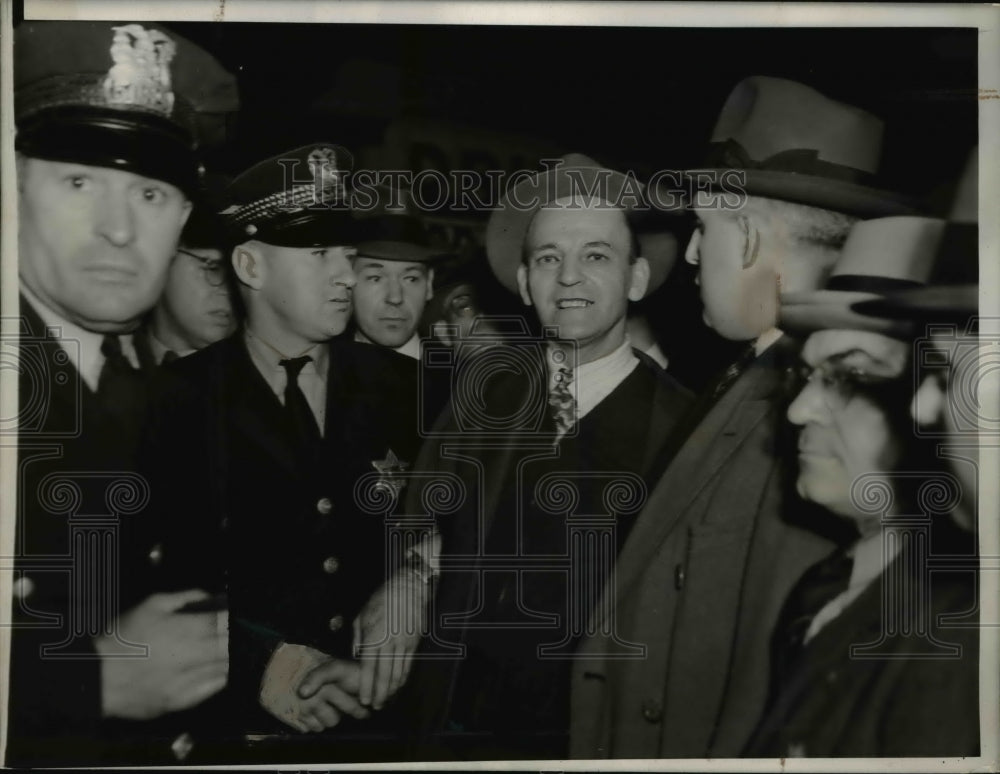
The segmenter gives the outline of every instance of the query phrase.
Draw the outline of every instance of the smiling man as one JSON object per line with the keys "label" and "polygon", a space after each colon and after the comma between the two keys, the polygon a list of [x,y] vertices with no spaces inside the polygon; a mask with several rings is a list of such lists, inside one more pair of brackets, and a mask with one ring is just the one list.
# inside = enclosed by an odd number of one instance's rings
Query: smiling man
{"label": "smiling man", "polygon": [[[662,284],[674,256],[659,239],[646,251],[631,222],[641,216],[642,192],[633,177],[602,167],[582,155],[569,155],[557,165],[515,186],[487,224],[487,256],[497,280],[536,312],[545,336],[476,350],[459,366],[466,374],[483,374],[474,392],[456,388],[438,427],[455,434],[444,451],[437,443],[427,443],[415,468],[453,471],[477,497],[470,497],[458,512],[442,520],[444,556],[436,623],[438,640],[458,640],[468,649],[463,659],[419,663],[414,682],[426,748],[415,755],[437,755],[442,744],[454,754],[476,758],[566,758],[569,715],[569,676],[574,647],[585,627],[580,614],[595,602],[590,592],[611,572],[618,546],[629,531],[638,502],[610,506],[610,492],[621,486],[640,502],[675,425],[689,404],[689,394],[656,364],[632,348],[624,330],[629,303],[641,299]],[[581,554],[570,536],[574,516],[601,513],[608,535],[599,552]],[[566,479],[574,504],[555,513],[545,494],[545,482]],[[448,572],[448,556],[477,557],[474,570]],[[465,420],[477,410],[498,421],[470,430]],[[444,626],[448,613],[462,619],[457,625]],[[536,417],[537,423],[518,424],[517,417]],[[447,694],[432,685],[452,685]],[[457,448],[465,458],[454,463]]]}

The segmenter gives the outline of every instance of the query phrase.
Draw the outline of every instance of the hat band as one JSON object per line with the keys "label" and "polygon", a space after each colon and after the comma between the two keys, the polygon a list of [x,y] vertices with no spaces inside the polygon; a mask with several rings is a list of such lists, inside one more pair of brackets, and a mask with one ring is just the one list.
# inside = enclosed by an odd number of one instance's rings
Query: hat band
{"label": "hat band", "polygon": [[731,138],[724,141],[710,144],[705,165],[710,168],[727,168],[762,171],[770,171],[804,175],[842,181],[869,187],[875,186],[876,178],[871,173],[851,167],[820,160],[818,149],[793,149],[782,151],[760,161],[754,160],[739,142]]}
{"label": "hat band", "polygon": [[846,292],[861,292],[881,295],[887,293],[907,289],[924,287],[925,283],[914,280],[867,275],[857,275],[845,274],[830,277],[825,285],[827,290]]}

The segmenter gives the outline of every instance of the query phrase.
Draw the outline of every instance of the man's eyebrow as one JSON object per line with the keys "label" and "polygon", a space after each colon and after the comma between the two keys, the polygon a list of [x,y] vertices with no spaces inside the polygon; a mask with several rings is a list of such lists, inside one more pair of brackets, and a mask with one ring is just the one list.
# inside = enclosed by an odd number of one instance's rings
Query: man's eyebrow
{"label": "man's eyebrow", "polygon": [[875,365],[888,366],[892,365],[888,361],[874,355],[866,350],[857,347],[829,357],[825,361],[835,365],[842,365],[848,360],[854,357],[860,357]]}
{"label": "man's eyebrow", "polygon": [[558,249],[558,245],[550,242],[551,243],[547,243],[529,248],[529,252],[536,252],[541,250],[552,249]]}
{"label": "man's eyebrow", "polygon": [[603,240],[597,240],[585,243],[584,247],[605,247],[609,249],[614,249],[611,243]]}

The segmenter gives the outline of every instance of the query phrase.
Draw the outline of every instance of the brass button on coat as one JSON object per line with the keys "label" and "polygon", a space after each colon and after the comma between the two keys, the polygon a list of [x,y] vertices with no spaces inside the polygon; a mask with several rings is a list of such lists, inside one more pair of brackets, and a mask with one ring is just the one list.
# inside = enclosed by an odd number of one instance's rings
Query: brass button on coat
{"label": "brass button on coat", "polygon": [[323,569],[326,574],[334,574],[339,570],[340,564],[339,560],[335,557],[331,556],[325,559],[323,563]]}
{"label": "brass button on coat", "polygon": [[328,498],[324,497],[319,499],[316,505],[317,512],[322,515],[329,515],[333,510],[333,502]]}
{"label": "brass button on coat", "polygon": [[331,632],[336,632],[343,628],[344,620],[342,616],[336,615],[329,620],[328,626]]}
{"label": "brass button on coat", "polygon": [[643,702],[642,709],[642,713],[645,720],[651,723],[658,723],[662,718],[662,708],[660,702],[654,699],[648,699]]}

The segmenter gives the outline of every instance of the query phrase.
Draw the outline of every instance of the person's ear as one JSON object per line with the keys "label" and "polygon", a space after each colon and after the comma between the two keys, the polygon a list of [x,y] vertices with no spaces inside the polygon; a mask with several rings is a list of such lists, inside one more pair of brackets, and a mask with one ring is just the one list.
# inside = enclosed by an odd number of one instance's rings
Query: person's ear
{"label": "person's ear", "polygon": [[434,294],[433,281],[434,283],[434,272],[433,268],[429,268],[427,274],[427,287],[425,295],[425,302],[429,301],[433,298]]}
{"label": "person's ear", "polygon": [[523,264],[518,266],[517,271],[517,281],[520,295],[524,304],[528,306],[532,306],[532,300],[528,286],[527,269]]}
{"label": "person's ear", "polygon": [[644,298],[649,285],[650,277],[650,269],[648,261],[644,257],[638,256],[630,266],[630,272],[631,278],[628,293],[628,298],[630,301],[637,302]]}
{"label": "person's ear", "polygon": [[258,256],[247,243],[234,248],[232,253],[231,260],[236,277],[242,284],[259,291],[263,284],[261,263]]}
{"label": "person's ear", "polygon": [[740,215],[737,219],[744,237],[742,266],[745,269],[749,268],[755,264],[758,258],[760,249],[760,234],[759,230],[753,222],[744,215]]}

